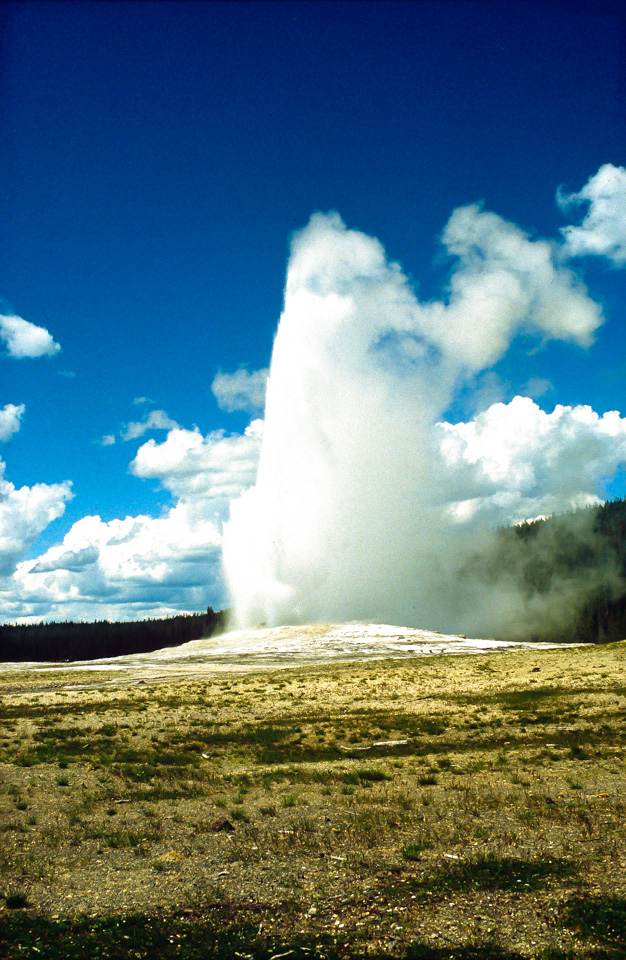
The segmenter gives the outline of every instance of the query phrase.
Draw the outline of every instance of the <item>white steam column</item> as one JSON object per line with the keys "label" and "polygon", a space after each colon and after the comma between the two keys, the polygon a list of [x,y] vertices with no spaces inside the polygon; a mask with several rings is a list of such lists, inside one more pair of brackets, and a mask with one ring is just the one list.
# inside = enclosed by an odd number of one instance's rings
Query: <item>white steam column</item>
{"label": "white steam column", "polygon": [[[231,516],[224,532],[224,562],[238,627],[356,620],[411,625],[448,632],[469,632],[470,597],[458,576],[459,566],[489,533],[489,524],[473,522],[480,494],[493,492],[478,463],[462,462],[451,471],[442,452],[443,428],[440,422],[457,388],[500,359],[518,331],[589,344],[602,315],[573,274],[552,261],[552,247],[544,241],[531,241],[520,229],[475,205],[454,211],[441,240],[455,260],[445,301],[420,302],[397,263],[389,262],[378,240],[345,227],[338,214],[317,214],[293,240],[287,275],[284,305],[275,340],[267,392],[264,432],[256,484],[231,505]],[[491,597],[492,613],[501,601]]]}

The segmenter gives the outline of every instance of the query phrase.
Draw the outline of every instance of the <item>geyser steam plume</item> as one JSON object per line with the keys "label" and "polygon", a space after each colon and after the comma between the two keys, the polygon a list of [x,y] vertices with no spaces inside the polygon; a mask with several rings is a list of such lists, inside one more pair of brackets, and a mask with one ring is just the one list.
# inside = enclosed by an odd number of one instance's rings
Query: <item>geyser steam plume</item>
{"label": "geyser steam plume", "polygon": [[[398,264],[388,261],[380,241],[346,227],[337,213],[316,214],[292,241],[282,313],[275,340],[267,390],[264,433],[256,484],[231,505],[231,516],[224,533],[224,563],[239,626],[359,620],[415,625],[445,631],[481,629],[476,612],[505,620],[515,614],[517,599],[493,597],[466,578],[461,585],[458,574],[473,550],[489,543],[492,522],[517,518],[497,514],[485,470],[462,453],[463,440],[453,425],[440,423],[456,391],[498,361],[518,333],[590,345],[602,313],[573,273],[554,259],[555,244],[531,239],[514,225],[474,205],[454,210],[441,239],[454,264],[444,300],[420,302]],[[561,491],[561,508],[571,502],[570,491]]]}

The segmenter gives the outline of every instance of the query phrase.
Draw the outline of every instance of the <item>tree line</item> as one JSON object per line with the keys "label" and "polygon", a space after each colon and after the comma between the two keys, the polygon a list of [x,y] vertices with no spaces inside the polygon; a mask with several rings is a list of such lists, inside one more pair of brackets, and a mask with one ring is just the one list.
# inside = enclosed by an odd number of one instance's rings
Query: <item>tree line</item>
{"label": "tree line", "polygon": [[175,646],[220,632],[225,627],[226,611],[216,612],[210,606],[205,613],[178,615],[166,618],[129,622],[98,621],[94,622],[44,622],[32,624],[0,624],[0,661],[69,661],[95,659],[147,652]]}

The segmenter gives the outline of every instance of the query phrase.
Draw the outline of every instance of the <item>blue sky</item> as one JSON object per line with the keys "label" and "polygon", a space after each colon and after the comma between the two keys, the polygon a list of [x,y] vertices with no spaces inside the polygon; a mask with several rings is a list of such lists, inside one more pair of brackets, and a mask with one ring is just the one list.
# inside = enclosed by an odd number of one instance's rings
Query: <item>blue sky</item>
{"label": "blue sky", "polygon": [[[262,416],[247,382],[247,409],[228,411],[237,381],[225,378],[220,404],[212,388],[216,374],[267,369],[282,302],[290,236],[317,211],[338,210],[346,225],[378,238],[426,301],[442,296],[451,268],[438,240],[454,209],[477,202],[533,236],[563,242],[562,226],[580,224],[589,206],[559,208],[555,192],[578,193],[603,165],[624,166],[626,141],[624,20],[617,5],[564,3],[385,3],[124,3],[18,3],[5,5],[0,15],[3,148],[1,154],[0,313],[47,330],[58,349],[39,345],[31,356],[13,356],[6,337],[0,353],[0,410],[5,409],[5,514],[0,517],[0,619],[125,618],[222,605],[228,600],[220,571],[220,535],[230,499],[253,481],[259,440],[248,422]],[[554,340],[542,346],[520,336],[481,380],[458,392],[446,413],[449,421],[467,420],[490,403],[530,392],[547,413],[558,403],[626,412],[625,281],[614,257],[578,255],[570,264],[604,314],[590,347]],[[598,482],[598,495],[625,493],[618,464]],[[218,474],[229,474],[218,491],[205,485]],[[122,540],[135,546],[125,554],[112,549]]]}

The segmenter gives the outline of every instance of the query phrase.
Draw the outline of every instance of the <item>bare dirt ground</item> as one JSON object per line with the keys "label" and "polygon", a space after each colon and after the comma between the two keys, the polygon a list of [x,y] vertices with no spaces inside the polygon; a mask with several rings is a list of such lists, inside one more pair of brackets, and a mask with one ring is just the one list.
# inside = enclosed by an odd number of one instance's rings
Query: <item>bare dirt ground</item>
{"label": "bare dirt ground", "polygon": [[504,651],[287,667],[160,677],[153,671],[3,670],[0,677],[0,957],[158,956],[513,958],[626,957],[625,729],[626,707],[626,643],[595,647]]}

